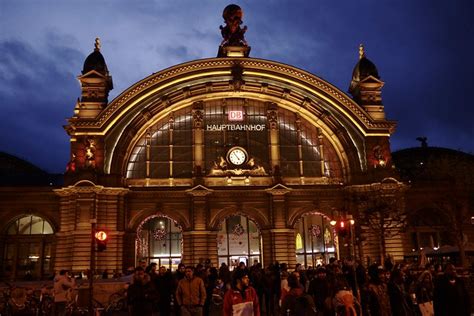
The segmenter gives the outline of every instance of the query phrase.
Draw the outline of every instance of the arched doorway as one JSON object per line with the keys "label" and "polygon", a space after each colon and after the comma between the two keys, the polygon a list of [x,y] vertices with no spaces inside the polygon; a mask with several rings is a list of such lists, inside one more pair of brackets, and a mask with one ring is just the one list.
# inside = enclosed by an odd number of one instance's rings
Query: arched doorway
{"label": "arched doorway", "polygon": [[7,225],[2,237],[3,241],[2,276],[13,279],[38,279],[52,275],[52,256],[54,237],[54,231],[52,226],[48,221],[41,217],[33,215],[24,215],[12,221]]}
{"label": "arched doorway", "polygon": [[261,238],[261,234],[255,222],[244,216],[237,215],[226,218],[222,223],[217,237],[219,265],[226,263],[232,271],[240,262],[244,262],[248,266],[253,264],[255,260],[262,263]]}
{"label": "arched doorway", "polygon": [[141,222],[137,230],[136,245],[136,257],[137,261],[144,260],[148,263],[155,262],[160,266],[164,266],[172,270],[176,270],[178,265],[181,261],[182,257],[182,230],[179,224],[173,220],[163,215],[151,215]]}
{"label": "arched doorway", "polygon": [[308,267],[310,266],[315,267],[319,264],[328,263],[330,257],[336,257],[337,253],[337,244],[336,235],[334,229],[330,224],[330,219],[325,215],[321,213],[312,213],[304,216],[295,224],[295,238],[296,262]]}

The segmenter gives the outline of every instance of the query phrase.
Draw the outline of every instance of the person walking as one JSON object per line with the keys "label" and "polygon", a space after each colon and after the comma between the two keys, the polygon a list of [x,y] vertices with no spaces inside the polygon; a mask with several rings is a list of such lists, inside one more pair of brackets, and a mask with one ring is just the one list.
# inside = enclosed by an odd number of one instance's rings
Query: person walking
{"label": "person walking", "polygon": [[249,285],[249,280],[248,271],[245,269],[237,269],[234,273],[233,277],[232,288],[227,291],[224,297],[223,316],[260,316],[260,308],[257,294],[255,289]]}
{"label": "person walking", "polygon": [[179,281],[178,286],[176,292],[176,299],[177,303],[180,307],[181,316],[203,316],[203,307],[205,303],[206,299],[206,290],[204,285],[204,281],[200,277],[194,276],[194,272],[193,267],[187,266],[185,269],[185,278]]}
{"label": "person walking", "polygon": [[75,286],[75,282],[74,278],[69,277],[68,271],[64,270],[61,270],[54,280],[54,285],[53,289],[54,297],[54,310],[56,316],[61,316],[66,315],[66,308],[70,292]]}

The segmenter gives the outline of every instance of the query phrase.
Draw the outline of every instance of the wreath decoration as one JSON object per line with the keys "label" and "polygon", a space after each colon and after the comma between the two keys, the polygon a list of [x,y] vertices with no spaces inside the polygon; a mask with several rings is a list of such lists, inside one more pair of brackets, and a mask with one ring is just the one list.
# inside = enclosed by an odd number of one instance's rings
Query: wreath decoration
{"label": "wreath decoration", "polygon": [[165,230],[166,229],[155,229],[153,232],[153,238],[156,240],[161,241],[165,239],[167,234]]}
{"label": "wreath decoration", "polygon": [[232,232],[235,236],[239,237],[244,234],[245,231],[242,225],[240,223],[233,226],[235,227],[232,228]]}
{"label": "wreath decoration", "polygon": [[319,225],[313,224],[309,229],[310,234],[314,237],[318,238],[320,237],[322,232],[321,231],[321,227]]}

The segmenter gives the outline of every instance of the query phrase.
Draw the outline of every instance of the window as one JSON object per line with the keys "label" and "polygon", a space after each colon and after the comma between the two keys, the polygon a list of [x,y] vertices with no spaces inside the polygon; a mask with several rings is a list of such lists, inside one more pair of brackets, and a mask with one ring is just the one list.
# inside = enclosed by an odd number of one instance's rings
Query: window
{"label": "window", "polygon": [[301,218],[297,223],[295,229],[295,241],[297,262],[307,267],[311,266],[315,267],[319,264],[327,263],[330,257],[335,257],[336,253],[333,229],[328,220],[324,215],[317,215],[308,215]]}
{"label": "window", "polygon": [[50,223],[39,216],[31,215],[25,215],[9,223],[4,232],[5,243],[2,250],[3,255],[1,272],[2,276],[17,279],[39,279],[48,276],[52,273],[52,265],[51,261],[52,255],[52,246],[54,239],[54,231]]}
{"label": "window", "polygon": [[236,267],[237,267],[240,262],[244,262],[248,266],[252,265],[255,261],[261,262],[261,250],[260,233],[255,223],[244,216],[233,216],[226,219],[222,224],[217,239],[218,246],[219,266],[222,263],[226,263],[232,271]]}
{"label": "window", "polygon": [[28,215],[20,218],[15,221],[9,225],[6,231],[8,235],[26,235],[47,234],[53,234],[53,230],[50,224],[46,221],[40,217],[32,215]]}
{"label": "window", "polygon": [[139,247],[138,247],[137,251],[139,259],[145,259],[150,263],[155,262],[160,266],[165,266],[172,270],[176,270],[178,265],[181,261],[182,254],[182,234],[180,226],[170,219],[165,217],[153,216],[142,223],[138,230],[139,239],[137,241]]}

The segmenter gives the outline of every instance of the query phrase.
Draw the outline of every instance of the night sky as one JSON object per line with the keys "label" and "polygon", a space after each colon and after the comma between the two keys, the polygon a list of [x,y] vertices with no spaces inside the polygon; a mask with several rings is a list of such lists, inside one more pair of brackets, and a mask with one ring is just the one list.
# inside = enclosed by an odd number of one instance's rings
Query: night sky
{"label": "night sky", "polygon": [[[248,26],[246,38],[252,48],[251,57],[274,60],[307,70],[347,92],[354,66],[358,60],[358,45],[364,43],[367,57],[377,65],[381,79],[386,82],[382,95],[388,119],[398,121],[398,127],[391,139],[392,151],[419,146],[416,137],[427,136],[429,146],[446,147],[474,153],[473,101],[470,97],[474,88],[474,0],[443,1],[437,0],[291,0],[283,1],[249,0],[237,2],[244,11],[244,25]],[[0,150],[27,160],[47,171],[63,173],[69,157],[69,139],[62,127],[72,115],[76,100],[80,95],[80,86],[76,77],[80,75],[85,58],[92,52],[95,37],[100,37],[104,56],[114,83],[109,101],[134,83],[155,72],[176,64],[196,59],[215,57],[221,39],[219,26],[224,24],[221,16],[224,7],[233,2],[197,0],[110,0],[106,1],[0,0]]]}

